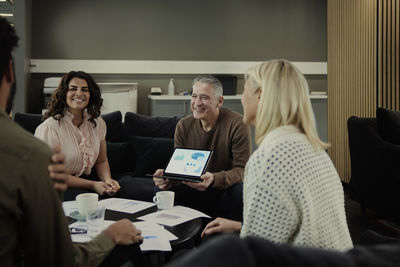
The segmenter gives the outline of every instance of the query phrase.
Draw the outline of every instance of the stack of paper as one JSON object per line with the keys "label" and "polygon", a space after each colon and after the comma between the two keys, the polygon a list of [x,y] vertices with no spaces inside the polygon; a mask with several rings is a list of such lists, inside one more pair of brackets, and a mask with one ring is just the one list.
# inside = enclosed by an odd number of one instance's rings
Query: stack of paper
{"label": "stack of paper", "polygon": [[201,212],[187,207],[179,206],[174,206],[172,209],[162,210],[139,217],[140,220],[149,221],[169,226],[173,226],[192,220],[196,218],[203,217],[210,218],[209,216]]}

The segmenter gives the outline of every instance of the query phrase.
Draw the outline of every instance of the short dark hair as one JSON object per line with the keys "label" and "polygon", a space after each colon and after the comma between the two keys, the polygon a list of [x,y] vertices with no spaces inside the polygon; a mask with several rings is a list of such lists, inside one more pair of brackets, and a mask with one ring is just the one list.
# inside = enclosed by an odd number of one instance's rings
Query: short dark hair
{"label": "short dark hair", "polygon": [[68,89],[69,83],[73,78],[77,78],[82,79],[86,81],[88,85],[90,96],[89,102],[86,108],[89,115],[89,121],[96,127],[95,119],[100,116],[103,101],[99,87],[94,80],[88,73],[81,71],[71,71],[64,75],[61,80],[56,90],[52,93],[50,102],[48,104],[48,111],[44,114],[43,120],[52,117],[57,120],[59,120],[65,116],[64,112],[67,107],[66,96]]}
{"label": "short dark hair", "polygon": [[12,50],[17,46],[18,40],[19,39],[15,33],[14,29],[11,25],[5,18],[0,16],[0,82],[2,79],[5,71],[8,65],[10,60],[12,57]]}

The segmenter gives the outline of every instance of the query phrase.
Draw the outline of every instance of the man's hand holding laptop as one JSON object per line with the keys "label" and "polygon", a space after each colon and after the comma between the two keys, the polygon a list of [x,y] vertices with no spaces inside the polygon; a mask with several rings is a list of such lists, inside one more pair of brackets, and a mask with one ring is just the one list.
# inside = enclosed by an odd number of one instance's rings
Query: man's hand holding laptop
{"label": "man's hand holding laptop", "polygon": [[214,180],[214,176],[211,172],[207,172],[202,175],[201,174],[201,179],[203,179],[203,181],[199,183],[187,181],[171,180],[173,179],[163,178],[159,178],[156,176],[163,176],[164,174],[164,169],[157,169],[153,175],[153,180],[158,188],[162,190],[166,190],[170,189],[173,185],[177,185],[181,183],[182,183],[191,187],[199,191],[204,191],[212,184]]}
{"label": "man's hand holding laptop", "polygon": [[199,191],[205,191],[209,186],[213,184],[214,180],[214,175],[208,171],[201,176],[202,177],[200,178],[204,180],[202,182],[198,183],[187,181],[182,181],[182,183],[191,187]]}
{"label": "man's hand holding laptop", "polygon": [[175,185],[184,184],[193,188],[199,191],[204,191],[214,182],[214,175],[209,172],[205,172],[212,154],[211,150],[184,148],[176,147],[173,152],[165,169],[158,169],[152,174],[146,174],[146,176],[151,176],[157,187],[162,190],[167,190]]}
{"label": "man's hand holding laptop", "polygon": [[[173,182],[171,179],[163,178],[159,178],[155,176],[163,176],[164,174],[164,169],[157,169],[153,175],[153,180],[158,188],[162,190],[167,190],[170,188],[171,188]],[[178,183],[181,181],[173,181]]]}

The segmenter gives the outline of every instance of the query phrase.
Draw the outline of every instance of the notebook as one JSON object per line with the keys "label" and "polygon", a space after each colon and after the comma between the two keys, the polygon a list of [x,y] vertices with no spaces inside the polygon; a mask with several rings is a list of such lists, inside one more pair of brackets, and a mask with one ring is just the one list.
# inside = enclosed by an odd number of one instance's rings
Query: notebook
{"label": "notebook", "polygon": [[[182,180],[185,180],[193,182],[202,182],[201,175],[205,173],[207,167],[212,154],[211,150],[196,149],[184,148],[175,148],[173,153],[167,165],[164,170],[164,176],[158,176],[156,177],[163,178]],[[154,177],[152,174],[146,174],[146,176]]]}

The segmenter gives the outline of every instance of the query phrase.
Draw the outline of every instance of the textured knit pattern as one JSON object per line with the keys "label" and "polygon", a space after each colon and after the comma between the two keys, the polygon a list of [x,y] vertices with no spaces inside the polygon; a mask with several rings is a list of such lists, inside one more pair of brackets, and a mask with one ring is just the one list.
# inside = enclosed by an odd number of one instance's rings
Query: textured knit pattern
{"label": "textured knit pattern", "polygon": [[330,249],[344,251],[353,247],[346,220],[344,205],[344,195],[340,179],[326,151],[316,152],[305,136],[295,126],[282,126],[270,132],[250,158],[245,170],[244,187],[244,218],[241,236],[255,236],[264,238],[277,243],[291,243],[297,245]]}

